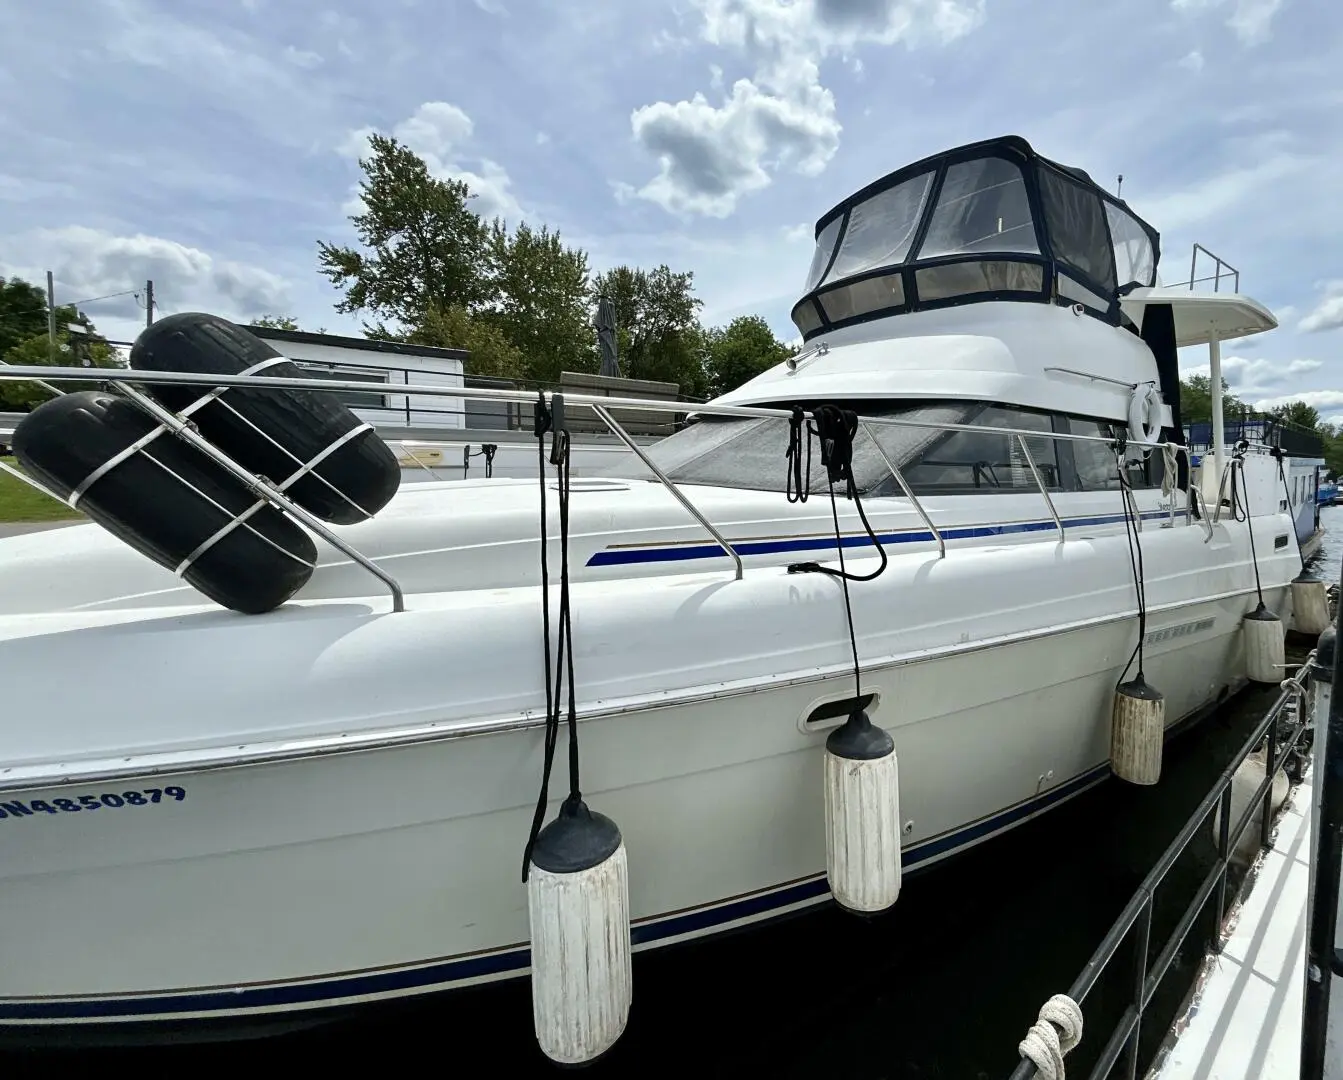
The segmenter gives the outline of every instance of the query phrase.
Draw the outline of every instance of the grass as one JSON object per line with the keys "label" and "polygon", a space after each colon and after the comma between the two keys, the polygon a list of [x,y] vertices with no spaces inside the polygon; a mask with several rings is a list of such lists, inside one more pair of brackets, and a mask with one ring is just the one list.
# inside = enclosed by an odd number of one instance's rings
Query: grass
{"label": "grass", "polygon": [[[84,516],[65,504],[49,497],[6,472],[0,470],[0,523],[20,523],[75,519]],[[2,457],[0,461],[17,468],[14,457]]]}

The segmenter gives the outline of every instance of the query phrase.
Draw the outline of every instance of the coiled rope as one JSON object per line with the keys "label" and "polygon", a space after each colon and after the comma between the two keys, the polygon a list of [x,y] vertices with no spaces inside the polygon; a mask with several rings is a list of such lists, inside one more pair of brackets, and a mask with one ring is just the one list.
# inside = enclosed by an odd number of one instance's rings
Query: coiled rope
{"label": "coiled rope", "polygon": [[1083,1016],[1079,1005],[1067,995],[1055,994],[1040,1009],[1037,1020],[1030,1028],[1018,1047],[1021,1057],[1031,1061],[1042,1080],[1065,1080],[1064,1056],[1079,1044],[1083,1033]]}

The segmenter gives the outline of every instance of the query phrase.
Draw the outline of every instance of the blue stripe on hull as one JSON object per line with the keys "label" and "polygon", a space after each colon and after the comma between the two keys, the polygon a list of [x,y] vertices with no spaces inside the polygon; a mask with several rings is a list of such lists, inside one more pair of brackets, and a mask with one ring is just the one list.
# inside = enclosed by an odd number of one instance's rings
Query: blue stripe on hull
{"label": "blue stripe on hull", "polygon": [[[639,548],[608,548],[597,552],[588,559],[587,566],[603,566],[693,560],[723,557],[723,551],[716,543]],[[810,552],[835,550],[834,537],[819,536],[755,541],[745,540],[732,543],[733,549],[741,556]],[[943,540],[977,539],[1015,534],[1056,531],[1056,523],[1052,519],[974,526],[954,526],[941,530]],[[937,539],[929,529],[913,529],[876,534],[883,546],[910,543],[932,543]],[[1123,523],[1124,514],[1063,518],[1064,529]],[[871,547],[871,540],[865,535],[844,537],[841,542],[844,549]],[[1143,520],[1165,519],[1169,517],[1169,510],[1143,512]],[[1176,518],[1185,517],[1185,511],[1176,511]]]}
{"label": "blue stripe on hull", "polygon": [[[291,1009],[302,1005],[317,1008],[351,998],[447,989],[453,984],[526,970],[530,962],[529,948],[523,948],[408,968],[315,980],[300,983],[153,996],[127,996],[99,999],[56,999],[36,1001],[0,1001],[0,1023],[118,1020],[196,1013],[235,1013],[242,1010]],[[635,945],[651,944],[686,934],[703,932],[745,919],[763,917],[801,903],[821,901],[830,892],[823,874],[782,887],[716,906],[637,924],[631,930]],[[1019,822],[1079,792],[1106,777],[1109,764],[1096,767],[1047,793],[904,852],[902,863],[906,873],[924,869],[931,861]]]}

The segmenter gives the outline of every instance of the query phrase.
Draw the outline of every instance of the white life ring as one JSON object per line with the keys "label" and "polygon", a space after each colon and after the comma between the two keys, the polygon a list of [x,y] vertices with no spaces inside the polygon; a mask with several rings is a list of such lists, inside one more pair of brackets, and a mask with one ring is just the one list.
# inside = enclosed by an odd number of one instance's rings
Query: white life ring
{"label": "white life ring", "polygon": [[1128,437],[1131,442],[1142,443],[1152,443],[1158,441],[1162,427],[1162,413],[1163,405],[1160,394],[1155,385],[1150,382],[1136,386],[1129,405]]}

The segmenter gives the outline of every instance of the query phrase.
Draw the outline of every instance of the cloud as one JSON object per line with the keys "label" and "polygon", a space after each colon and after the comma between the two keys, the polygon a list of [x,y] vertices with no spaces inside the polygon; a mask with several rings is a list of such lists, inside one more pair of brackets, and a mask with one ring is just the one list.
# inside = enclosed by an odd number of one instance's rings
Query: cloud
{"label": "cloud", "polygon": [[[120,235],[79,225],[61,228],[39,230],[3,244],[7,250],[23,249],[36,265],[52,269],[56,280],[58,303],[70,303],[117,293],[142,292],[146,281],[153,280],[164,311],[205,310],[231,317],[251,317],[260,313],[288,310],[291,297],[288,281],[259,267],[222,259],[170,239],[142,234]],[[123,317],[133,314],[139,301],[129,294],[89,309]],[[43,273],[33,267],[10,266],[2,269],[34,281],[41,280]]]}
{"label": "cloud", "polygon": [[292,45],[286,45],[282,55],[287,62],[303,69],[312,69],[323,63],[323,57],[315,52],[299,49]]}
{"label": "cloud", "polygon": [[485,13],[498,17],[507,17],[509,13],[502,3],[497,0],[474,0],[475,6]]}
{"label": "cloud", "polygon": [[[1141,198],[1130,200],[1135,209],[1148,221],[1159,222],[1163,232],[1185,228],[1226,214],[1263,189],[1302,172],[1313,163],[1313,159],[1301,154],[1280,150],[1258,160],[1247,160],[1245,164],[1234,165],[1213,173],[1197,183],[1166,195],[1148,199]],[[1252,149],[1247,147],[1243,154],[1247,159],[1251,158]]]}
{"label": "cloud", "polygon": [[[753,75],[736,80],[716,104],[699,92],[678,102],[660,101],[633,110],[630,121],[636,143],[658,161],[659,171],[637,194],[673,213],[728,217],[742,197],[767,187],[777,172],[788,168],[807,177],[821,173],[836,152],[842,130],[833,93],[821,83],[819,63],[837,54],[856,71],[863,70],[854,50],[863,45],[947,43],[972,31],[984,18],[984,0],[798,0],[786,5],[773,0],[693,0],[703,19],[701,35],[709,44],[743,54],[753,65]],[[716,89],[722,78],[716,67],[710,81]]]}
{"label": "cloud", "polygon": [[1178,62],[1178,66],[1186,70],[1197,73],[1202,71],[1205,65],[1204,57],[1200,51],[1196,49],[1191,51],[1187,54]]}
{"label": "cloud", "polygon": [[[423,102],[411,116],[397,123],[390,132],[395,138],[423,159],[432,175],[465,181],[475,197],[469,205],[482,217],[490,218],[496,216],[515,221],[523,216],[522,208],[512,191],[512,181],[506,169],[498,163],[487,158],[463,154],[464,145],[472,140],[475,125],[465,111],[453,104],[441,101]],[[365,127],[351,131],[336,147],[336,152],[344,156],[358,158],[367,152],[369,137],[376,129]],[[359,213],[361,205],[355,196],[341,209],[346,213]],[[474,161],[473,167],[466,166],[465,161]]]}
{"label": "cloud", "polygon": [[1299,322],[1298,329],[1303,332],[1318,332],[1343,327],[1343,280],[1331,280],[1324,285],[1324,296],[1308,314]]}
{"label": "cloud", "polygon": [[1172,7],[1177,11],[1194,14],[1230,6],[1230,15],[1225,22],[1244,46],[1260,45],[1271,37],[1271,24],[1274,17],[1283,5],[1284,0],[1172,0]]}
{"label": "cloud", "polygon": [[1315,391],[1305,391],[1278,397],[1268,398],[1253,402],[1253,406],[1260,410],[1266,410],[1299,401],[1311,406],[1318,411],[1343,408],[1343,390],[1317,390]]}
{"label": "cloud", "polygon": [[[1285,361],[1237,356],[1231,356],[1221,359],[1222,374],[1232,393],[1243,399],[1282,390],[1301,376],[1317,371],[1324,366],[1321,360],[1305,358]],[[1181,366],[1181,376],[1200,375],[1206,376],[1210,374],[1209,363]]]}

